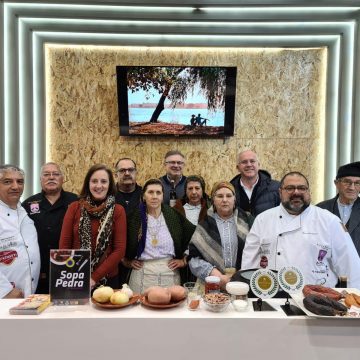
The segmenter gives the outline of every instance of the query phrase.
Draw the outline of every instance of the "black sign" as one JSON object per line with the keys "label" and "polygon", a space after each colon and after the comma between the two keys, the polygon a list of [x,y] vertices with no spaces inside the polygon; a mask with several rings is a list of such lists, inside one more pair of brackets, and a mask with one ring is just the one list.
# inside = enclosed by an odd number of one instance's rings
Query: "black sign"
{"label": "black sign", "polygon": [[52,249],[50,252],[50,292],[51,300],[54,305],[77,305],[89,303],[90,291],[90,263],[91,261],[90,250],[66,250]]}

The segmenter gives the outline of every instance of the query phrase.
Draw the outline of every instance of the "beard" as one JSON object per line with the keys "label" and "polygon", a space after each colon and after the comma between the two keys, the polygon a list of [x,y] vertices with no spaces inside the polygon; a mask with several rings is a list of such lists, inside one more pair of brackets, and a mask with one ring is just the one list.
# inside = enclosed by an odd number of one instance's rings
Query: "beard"
{"label": "beard", "polygon": [[[303,195],[294,195],[290,196],[288,201],[281,202],[285,209],[286,209],[292,214],[297,215],[301,214],[310,204],[310,200],[306,201]],[[297,204],[292,204],[290,201],[298,199],[302,201],[301,203]]]}

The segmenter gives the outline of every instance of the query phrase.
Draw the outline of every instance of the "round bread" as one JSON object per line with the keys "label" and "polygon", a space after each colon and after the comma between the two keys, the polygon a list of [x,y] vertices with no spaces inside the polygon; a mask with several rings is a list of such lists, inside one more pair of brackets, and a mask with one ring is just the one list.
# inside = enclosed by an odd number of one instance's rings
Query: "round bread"
{"label": "round bread", "polygon": [[147,290],[146,288],[143,294],[144,296],[148,296],[148,293],[153,290],[156,289],[162,289],[162,287],[158,286],[150,286],[152,287],[148,287]]}
{"label": "round bread", "polygon": [[186,294],[186,292],[185,288],[179,285],[174,285],[169,288],[169,289],[171,296],[171,301],[176,302],[177,302],[185,298]]}
{"label": "round bread", "polygon": [[150,289],[147,295],[147,300],[148,298],[149,303],[159,305],[165,305],[169,304],[171,300],[171,296],[170,292],[167,288],[163,288],[159,287],[159,288]]}

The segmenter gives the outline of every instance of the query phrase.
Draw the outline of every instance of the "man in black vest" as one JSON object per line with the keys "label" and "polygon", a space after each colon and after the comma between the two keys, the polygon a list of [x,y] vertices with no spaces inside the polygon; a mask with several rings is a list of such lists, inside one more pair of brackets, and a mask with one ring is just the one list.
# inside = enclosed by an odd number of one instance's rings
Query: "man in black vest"
{"label": "man in black vest", "polygon": [[183,175],[183,170],[185,166],[185,156],[178,150],[170,150],[165,154],[164,161],[164,165],[166,173],[164,176],[160,177],[161,182],[163,183],[164,189],[163,203],[169,205],[170,201],[170,192],[172,188],[171,181],[174,181],[176,196],[177,194],[177,199],[181,199],[185,193],[185,184],[186,176]]}
{"label": "man in black vest", "polygon": [[[115,198],[116,203],[122,205],[126,212],[127,217],[131,216],[131,212],[138,207],[141,201],[142,187],[136,183],[137,170],[135,161],[130,158],[125,157],[118,160],[115,166],[115,170],[116,172],[115,176],[117,180],[116,187],[117,185],[117,192]],[[128,282],[129,273],[129,269],[127,268],[120,262],[119,265],[119,284],[121,285]]]}
{"label": "man in black vest", "polygon": [[26,199],[22,204],[29,216],[34,222],[38,234],[38,238],[41,260],[40,276],[36,292],[40,294],[45,294],[49,293],[49,255],[50,249],[58,249],[63,219],[69,205],[78,198],[76,194],[64,191],[62,188],[64,177],[59,165],[52,162],[48,162],[41,167],[40,178],[42,191]]}
{"label": "man in black vest", "polygon": [[231,182],[235,189],[236,195],[236,201],[237,207],[256,216],[262,212],[271,208],[278,206],[280,202],[279,188],[280,184],[279,182],[271,179],[271,175],[266,170],[259,170],[260,164],[256,153],[250,150],[241,151],[238,156],[237,167],[239,174],[232,179]]}
{"label": "man in black vest", "polygon": [[116,172],[115,176],[117,180],[116,187],[117,185],[117,191],[115,199],[116,203],[122,205],[125,210],[127,215],[129,215],[133,209],[138,207],[141,199],[141,195],[142,189],[136,182],[137,169],[135,161],[129,158],[120,158],[114,167]]}
{"label": "man in black vest", "polygon": [[336,178],[334,181],[338,193],[334,198],[319,203],[318,206],[331,212],[340,218],[345,225],[354,243],[356,249],[360,257],[360,200],[359,196],[360,188],[360,161],[341,166],[338,170]]}

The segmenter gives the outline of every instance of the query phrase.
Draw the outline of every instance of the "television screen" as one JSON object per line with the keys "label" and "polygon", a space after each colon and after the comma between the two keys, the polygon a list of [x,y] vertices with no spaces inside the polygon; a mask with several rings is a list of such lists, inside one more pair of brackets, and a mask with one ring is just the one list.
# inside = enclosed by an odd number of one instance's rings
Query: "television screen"
{"label": "television screen", "polygon": [[234,131],[234,121],[236,78],[236,67],[202,66],[117,66],[117,80],[120,135],[125,136],[147,136],[151,135],[176,136],[190,136],[221,137],[232,136]]}

